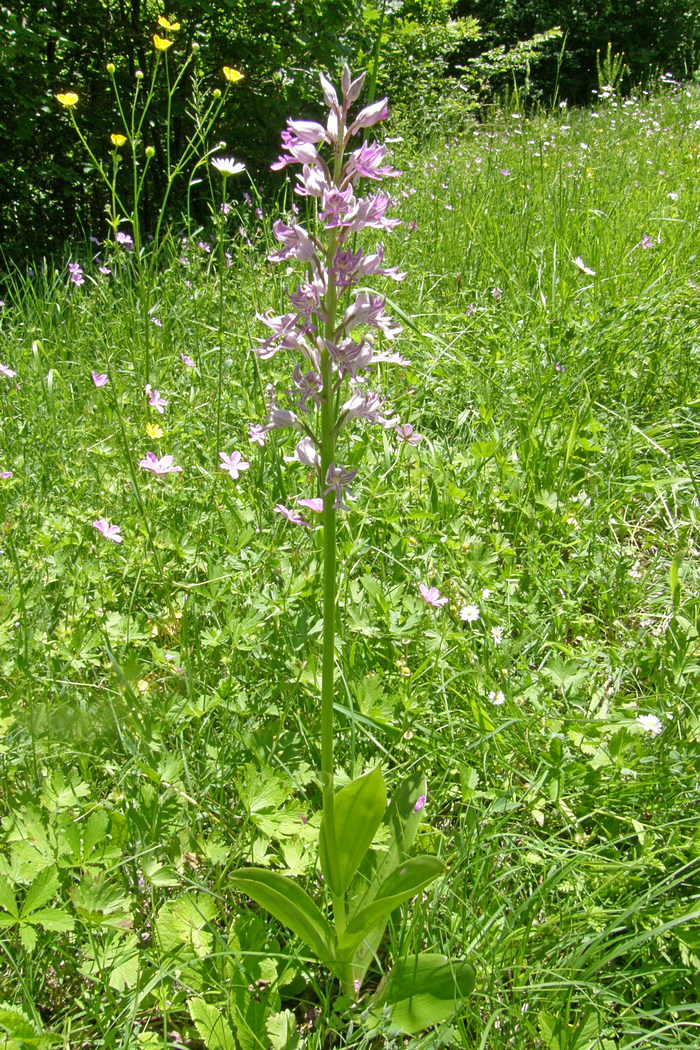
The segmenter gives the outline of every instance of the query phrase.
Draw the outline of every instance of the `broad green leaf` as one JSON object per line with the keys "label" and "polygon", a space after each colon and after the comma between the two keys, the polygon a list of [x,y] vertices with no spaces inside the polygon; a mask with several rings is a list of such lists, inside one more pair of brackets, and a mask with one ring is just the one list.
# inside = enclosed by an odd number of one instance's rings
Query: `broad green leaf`
{"label": "broad green leaf", "polygon": [[476,978],[474,967],[465,961],[457,961],[440,954],[424,953],[397,961],[386,983],[379,989],[371,1004],[368,1016],[379,1022],[388,1006],[390,1013],[390,1028],[404,1034],[413,1035],[431,1026],[446,1020],[456,1012],[464,1000],[473,990]]}
{"label": "broad green leaf", "polygon": [[327,965],[332,965],[335,960],[334,936],[330,926],[308,894],[292,880],[278,873],[261,868],[250,867],[236,870],[230,875],[230,881],[235,887],[244,892],[290,929]]}
{"label": "broad green leaf", "polygon": [[188,1001],[189,1011],[196,1028],[205,1045],[207,1050],[238,1050],[236,1041],[229,1025],[222,1013],[220,1007],[209,1004],[201,998],[197,998]]}
{"label": "broad green leaf", "polygon": [[332,893],[337,897],[344,894],[364,857],[385,814],[387,803],[386,788],[381,772],[381,767],[353,781],[339,792],[334,799],[335,835],[335,853],[328,841],[327,823],[325,813],[321,824],[319,845],[322,870]]}
{"label": "broad green leaf", "polygon": [[357,946],[370,931],[381,921],[387,918],[396,907],[417,894],[444,871],[444,865],[436,857],[423,856],[411,859],[400,865],[383,883],[373,901],[354,915],[339,942],[339,948],[343,953]]}
{"label": "broad green leaf", "polygon": [[[387,851],[369,851],[359,869],[358,876],[354,881],[348,903],[348,917],[350,921],[356,913],[371,902],[380,886],[402,860],[406,860],[415,840],[420,825],[425,816],[425,808],[419,804],[427,796],[427,784],[423,771],[415,770],[404,779],[394,794],[385,814],[384,823],[388,830],[389,845]],[[353,979],[361,984],[380,944],[386,925],[386,918],[366,934],[353,957]]]}
{"label": "broad green leaf", "polygon": [[57,868],[53,866],[41,871],[29,888],[21,910],[21,917],[25,918],[37,909],[42,907],[57,895],[59,887],[59,880]]}

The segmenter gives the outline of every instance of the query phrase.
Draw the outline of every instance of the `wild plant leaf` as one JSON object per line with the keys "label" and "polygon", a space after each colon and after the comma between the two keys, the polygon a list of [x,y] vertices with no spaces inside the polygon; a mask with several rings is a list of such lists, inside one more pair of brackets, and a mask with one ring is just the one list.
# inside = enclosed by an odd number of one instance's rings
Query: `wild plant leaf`
{"label": "wild plant leaf", "polygon": [[[0,877],[0,907],[4,908],[9,914],[6,918],[12,917],[13,921],[19,919],[19,910],[15,897],[8,880],[4,877]],[[4,918],[0,916],[0,919]]]}
{"label": "wild plant leaf", "polygon": [[413,1035],[446,1020],[455,1013],[474,988],[476,976],[474,966],[464,961],[452,960],[441,954],[423,953],[396,961],[387,980],[378,990],[365,1016],[366,1020],[382,1022],[387,1008],[390,1014],[389,1029],[408,1035]]}
{"label": "wild plant leaf", "polygon": [[119,992],[135,987],[138,982],[140,969],[138,940],[135,934],[131,933],[125,935],[118,931],[110,931],[105,942],[96,938],[85,951],[85,960],[79,971],[85,976],[99,982],[106,978],[109,986]]}
{"label": "wild plant leaf", "polygon": [[210,1004],[200,997],[188,1001],[188,1007],[190,1015],[201,1038],[207,1050],[238,1050],[238,1044],[225,1017],[222,1013],[220,1006]]}
{"label": "wild plant leaf", "polygon": [[184,945],[192,949],[197,957],[203,958],[211,954],[213,947],[213,933],[210,927],[217,916],[218,911],[215,899],[209,894],[191,892],[166,902],[159,911],[155,923],[157,936],[162,949],[167,952],[174,951]]}
{"label": "wild plant leaf", "polygon": [[75,910],[82,920],[92,925],[105,926],[117,929],[128,929],[134,924],[129,910],[129,900],[123,896],[119,888],[107,881],[106,877],[102,873],[97,876],[87,876],[70,892]]}
{"label": "wild plant leaf", "polygon": [[387,918],[396,907],[417,894],[444,871],[444,865],[436,857],[422,856],[407,860],[391,873],[379,889],[373,900],[353,916],[339,942],[339,948],[344,954],[355,948],[368,933],[379,923]]}
{"label": "wild plant leaf", "polygon": [[75,923],[73,916],[63,908],[42,908],[33,912],[23,920],[34,925],[39,925],[46,930],[57,931],[69,931],[73,930]]}
{"label": "wild plant leaf", "polygon": [[290,929],[327,965],[332,965],[335,959],[335,938],[330,926],[308,894],[292,880],[278,873],[259,868],[252,867],[235,870],[228,879],[231,883],[254,900]]}
{"label": "wild plant leaf", "polygon": [[335,852],[331,848],[328,838],[327,823],[325,813],[321,824],[319,844],[321,866],[328,885],[334,895],[340,896],[345,892],[364,857],[385,814],[387,801],[386,790],[380,766],[353,781],[334,796],[335,832]]}
{"label": "wild plant leaf", "polygon": [[[369,851],[353,884],[348,903],[348,916],[350,921],[360,909],[371,902],[381,885],[402,861],[406,860],[414,842],[425,812],[420,802],[425,800],[427,792],[426,778],[421,770],[415,770],[404,779],[394,794],[383,819],[388,832],[388,849],[382,852]],[[353,959],[353,973],[355,981],[362,983],[382,938],[386,924],[386,918],[365,935],[356,950]]]}
{"label": "wild plant leaf", "polygon": [[42,907],[56,896],[59,888],[59,879],[57,867],[53,866],[40,872],[29,888],[21,909],[21,919],[25,918],[37,909]]}
{"label": "wild plant leaf", "polygon": [[297,1050],[300,1044],[300,1038],[297,1027],[296,1017],[290,1010],[286,1009],[279,1013],[270,1015],[267,1019],[265,1027],[273,1050]]}
{"label": "wild plant leaf", "polygon": [[[28,1017],[23,1010],[17,1007],[5,1006],[0,1005],[0,1029],[4,1029],[7,1033],[11,1044],[16,1041],[15,1045],[19,1047],[32,1046],[39,1046],[47,1042],[45,1034],[40,1032],[33,1021]],[[5,1046],[5,1039],[1,1045]]]}

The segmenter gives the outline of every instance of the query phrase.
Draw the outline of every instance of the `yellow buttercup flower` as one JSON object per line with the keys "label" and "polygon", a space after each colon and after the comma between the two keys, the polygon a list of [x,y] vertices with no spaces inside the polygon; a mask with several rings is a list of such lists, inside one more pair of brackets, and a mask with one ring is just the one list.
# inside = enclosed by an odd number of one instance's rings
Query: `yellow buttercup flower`
{"label": "yellow buttercup flower", "polygon": [[155,439],[161,439],[164,435],[164,431],[162,427],[156,423],[148,423],[146,426],[146,433],[150,438]]}
{"label": "yellow buttercup flower", "polygon": [[172,45],[173,41],[166,39],[154,33],[153,40],[156,50],[162,51],[166,51]]}
{"label": "yellow buttercup flower", "polygon": [[159,16],[158,20],[158,24],[165,30],[174,32],[178,31],[181,27],[180,23],[176,22],[170,23],[168,19],[163,16]]}
{"label": "yellow buttercup flower", "polygon": [[69,92],[64,94],[57,94],[56,97],[61,105],[67,108],[72,108],[77,104],[79,96],[73,92]]}
{"label": "yellow buttercup flower", "polygon": [[110,137],[112,144],[116,147],[122,146],[126,143],[127,139],[125,135],[117,133],[112,133]]}
{"label": "yellow buttercup flower", "polygon": [[223,71],[225,78],[231,83],[236,83],[244,78],[244,74],[233,68],[232,67],[224,66]]}

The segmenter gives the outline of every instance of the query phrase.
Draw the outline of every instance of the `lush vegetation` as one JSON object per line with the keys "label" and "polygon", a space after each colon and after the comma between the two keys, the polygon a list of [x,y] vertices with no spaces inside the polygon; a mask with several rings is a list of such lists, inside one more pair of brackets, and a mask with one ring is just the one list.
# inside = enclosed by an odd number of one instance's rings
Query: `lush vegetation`
{"label": "lush vegetation", "polygon": [[[22,265],[29,260],[58,255],[79,229],[103,239],[105,204],[97,169],[74,140],[60,135],[55,94],[71,90],[80,96],[80,118],[96,157],[106,163],[111,133],[121,130],[115,120],[114,87],[129,95],[139,69],[149,78],[154,62],[151,38],[163,13],[182,26],[168,59],[178,69],[194,47],[197,54],[186,75],[189,92],[170,109],[165,84],[159,87],[146,131],[161,163],[152,172],[145,207],[156,209],[163,197],[163,130],[169,114],[179,148],[198,124],[198,97],[225,85],[220,70],[225,63],[246,73],[246,90],[230,97],[208,142],[212,147],[222,138],[262,181],[276,155],[278,130],[288,116],[311,113],[316,102],[316,68],[334,73],[344,58],[357,65],[372,65],[378,57],[378,88],[417,122],[454,127],[467,113],[516,88],[532,105],[564,98],[571,104],[587,103],[598,86],[596,55],[612,42],[613,52],[626,52],[625,89],[666,72],[687,80],[696,68],[700,33],[700,0],[528,0],[516,4],[506,0],[177,0],[165,6],[155,0],[17,0],[0,8],[0,114],[0,242],[4,257]],[[187,181],[172,188],[173,219],[185,209]],[[206,217],[206,200],[193,193],[200,221]],[[109,62],[115,65],[114,80],[104,73]]]}
{"label": "lush vegetation", "polygon": [[[292,873],[318,899],[321,534],[275,514],[314,480],[300,463],[285,463],[295,440],[273,435],[264,448],[249,442],[250,424],[264,422],[272,382],[282,394],[289,382],[288,361],[261,362],[250,350],[266,333],[255,313],[283,313],[290,273],[268,266],[273,222],[292,203],[257,190],[222,212],[218,181],[207,228],[176,228],[162,239],[153,269],[114,237],[26,275],[10,272],[2,317],[0,396],[0,783],[4,813],[0,835],[0,1024],[8,1046],[209,1047],[433,1046],[567,1050],[692,1046],[700,1029],[698,758],[698,348],[697,333],[700,94],[669,83],[662,92],[529,119],[511,108],[425,149],[394,142],[400,226],[387,240],[387,261],[408,274],[386,292],[405,329],[398,344],[409,363],[382,376],[396,415],[423,437],[414,445],[390,428],[355,429],[346,450],[363,468],[337,537],[341,569],[337,693],[339,784],[381,761],[390,789],[411,771],[424,771],[430,785],[416,845],[448,866],[413,907],[395,912],[370,974],[375,984],[389,963],[422,948],[476,965],[476,991],[447,1022],[410,1040],[348,1005],[300,942],[231,887],[229,873],[250,863]],[[149,450],[183,471],[158,477],[138,466]],[[249,468],[220,470],[220,454],[239,451]]]}

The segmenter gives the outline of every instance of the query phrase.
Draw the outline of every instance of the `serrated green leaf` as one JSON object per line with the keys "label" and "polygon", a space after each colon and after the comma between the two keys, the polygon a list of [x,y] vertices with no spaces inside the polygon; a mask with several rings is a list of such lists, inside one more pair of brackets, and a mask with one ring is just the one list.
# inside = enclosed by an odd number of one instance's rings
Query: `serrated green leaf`
{"label": "serrated green leaf", "polygon": [[286,1009],[279,1013],[270,1015],[266,1021],[265,1027],[273,1050],[297,1050],[300,1044],[300,1039],[294,1014],[290,1010]]}
{"label": "serrated green leaf", "polygon": [[229,880],[235,887],[244,892],[290,929],[327,965],[332,965],[336,955],[334,948],[335,938],[330,926],[308,894],[292,880],[278,873],[261,868],[250,867],[234,871]]}
{"label": "serrated green leaf", "polygon": [[379,989],[372,1002],[366,1016],[380,1023],[387,1006],[390,1011],[390,1029],[409,1035],[413,1035],[447,1019],[458,1010],[461,1004],[474,988],[476,975],[473,965],[463,961],[454,961],[443,955],[425,953],[397,961],[385,984]]}
{"label": "serrated green leaf", "polygon": [[193,1022],[206,1047],[206,1050],[238,1050],[236,1041],[229,1025],[222,1013],[220,1007],[209,1004],[201,998],[197,998],[188,1001],[188,1008]]}
{"label": "serrated green leaf", "polygon": [[328,838],[328,827],[325,813],[321,824],[319,846],[322,870],[332,893],[338,897],[344,894],[363,859],[385,815],[387,803],[386,787],[381,772],[381,767],[377,767],[369,773],[353,781],[339,792],[334,798],[335,852],[331,848]]}
{"label": "serrated green leaf", "polygon": [[59,879],[57,867],[53,866],[40,872],[30,886],[21,909],[21,918],[23,919],[55,897],[59,888]]}
{"label": "serrated green leaf", "polygon": [[47,930],[60,931],[71,931],[74,927],[74,918],[65,910],[61,908],[43,908],[33,912],[23,920],[42,927]]}
{"label": "serrated green leaf", "polygon": [[[15,897],[8,880],[3,877],[0,880],[0,907],[4,908],[15,920],[19,918],[19,911]],[[0,915],[0,919],[4,918]]]}
{"label": "serrated green leaf", "polygon": [[175,951],[182,945],[189,945],[198,957],[204,958],[213,951],[213,934],[209,926],[217,917],[217,907],[215,899],[210,895],[202,893],[188,893],[174,900],[167,901],[159,911],[156,921],[156,931],[163,951]]}
{"label": "serrated green leaf", "polygon": [[339,950],[344,953],[352,951],[377,924],[388,917],[395,908],[417,894],[444,871],[444,865],[436,857],[424,856],[410,859],[402,864],[390,874],[379,889],[373,901],[355,914],[339,941]]}
{"label": "serrated green leaf", "polygon": [[15,1007],[0,1006],[0,1027],[6,1030],[9,1034],[10,1038],[29,1043],[36,1042],[40,1034],[33,1021],[29,1019],[23,1011]]}

